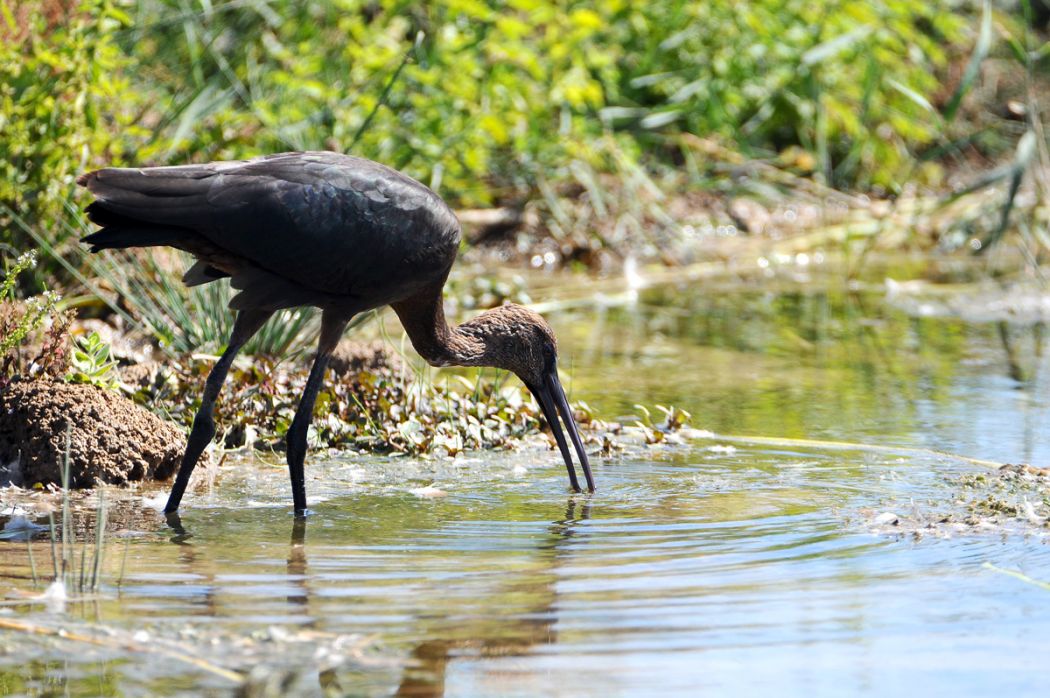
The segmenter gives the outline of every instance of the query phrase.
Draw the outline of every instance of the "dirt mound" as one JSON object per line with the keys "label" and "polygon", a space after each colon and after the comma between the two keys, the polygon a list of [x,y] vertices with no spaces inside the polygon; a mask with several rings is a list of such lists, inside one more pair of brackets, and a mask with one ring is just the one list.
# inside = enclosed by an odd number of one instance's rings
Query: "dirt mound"
{"label": "dirt mound", "polygon": [[400,356],[396,353],[383,341],[378,340],[369,342],[343,341],[336,348],[329,361],[329,367],[339,376],[354,375],[366,370],[374,373],[399,373],[403,367],[403,362]]}
{"label": "dirt mound", "polygon": [[71,483],[73,487],[91,487],[97,480],[114,484],[146,479],[164,479],[171,476],[178,465],[186,440],[181,431],[119,394],[89,385],[37,380],[13,382],[0,395],[0,462],[9,463],[20,457],[22,483],[27,486],[40,482],[60,482],[62,464],[66,446],[67,425],[71,424],[70,459]]}

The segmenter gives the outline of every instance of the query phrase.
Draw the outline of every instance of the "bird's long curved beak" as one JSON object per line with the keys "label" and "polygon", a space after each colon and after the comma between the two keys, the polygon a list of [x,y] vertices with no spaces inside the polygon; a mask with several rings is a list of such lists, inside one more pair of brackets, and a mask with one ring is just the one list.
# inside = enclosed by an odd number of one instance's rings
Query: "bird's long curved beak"
{"label": "bird's long curved beak", "polygon": [[552,365],[551,369],[545,374],[540,385],[536,386],[529,385],[530,390],[534,393],[547,420],[566,464],[571,486],[576,493],[581,491],[572,459],[565,437],[559,422],[559,415],[565,424],[584,472],[588,492],[595,492],[595,486],[589,462],[578,430],[573,417],[573,413],[559,380],[556,365]]}

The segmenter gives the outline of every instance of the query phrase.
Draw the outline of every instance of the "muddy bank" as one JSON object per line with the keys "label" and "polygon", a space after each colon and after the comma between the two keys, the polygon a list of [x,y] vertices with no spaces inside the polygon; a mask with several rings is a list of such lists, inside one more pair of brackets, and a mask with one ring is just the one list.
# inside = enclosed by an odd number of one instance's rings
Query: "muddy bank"
{"label": "muddy bank", "polygon": [[119,394],[89,385],[40,381],[15,381],[0,393],[0,461],[5,465],[17,461],[18,465],[10,474],[12,480],[29,487],[37,483],[60,483],[68,429],[71,483],[72,487],[90,487],[98,481],[111,484],[121,484],[140,480],[169,478],[176,469],[185,445],[185,438],[181,431]]}

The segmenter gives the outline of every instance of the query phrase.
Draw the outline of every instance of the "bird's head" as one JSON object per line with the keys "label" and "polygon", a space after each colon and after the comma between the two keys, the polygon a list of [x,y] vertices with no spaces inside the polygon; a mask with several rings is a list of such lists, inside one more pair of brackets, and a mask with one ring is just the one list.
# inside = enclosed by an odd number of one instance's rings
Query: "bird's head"
{"label": "bird's head", "polygon": [[594,483],[588,459],[570,407],[559,379],[557,367],[557,344],[554,332],[541,315],[527,308],[512,303],[485,312],[457,328],[460,333],[472,338],[484,346],[484,359],[479,363],[504,369],[516,374],[536,398],[548,422],[568,469],[571,484],[576,491],[580,491],[569,449],[558,419],[559,414],[569,434],[585,475],[588,491],[594,492]]}

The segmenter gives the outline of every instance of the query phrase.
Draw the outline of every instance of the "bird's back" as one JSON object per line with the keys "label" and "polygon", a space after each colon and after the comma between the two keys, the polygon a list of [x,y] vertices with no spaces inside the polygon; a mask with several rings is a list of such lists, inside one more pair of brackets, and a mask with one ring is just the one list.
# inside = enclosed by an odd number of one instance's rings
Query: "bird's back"
{"label": "bird's back", "polygon": [[105,227],[87,240],[98,248],[166,244],[197,254],[211,274],[195,277],[199,281],[229,275],[242,292],[233,307],[280,306],[345,302],[363,309],[393,302],[443,280],[455,257],[460,237],[460,225],[447,205],[426,186],[390,168],[365,159],[328,152],[281,153],[245,161],[141,169],[111,168],[89,173],[78,180],[98,197],[88,209],[89,218]]}

